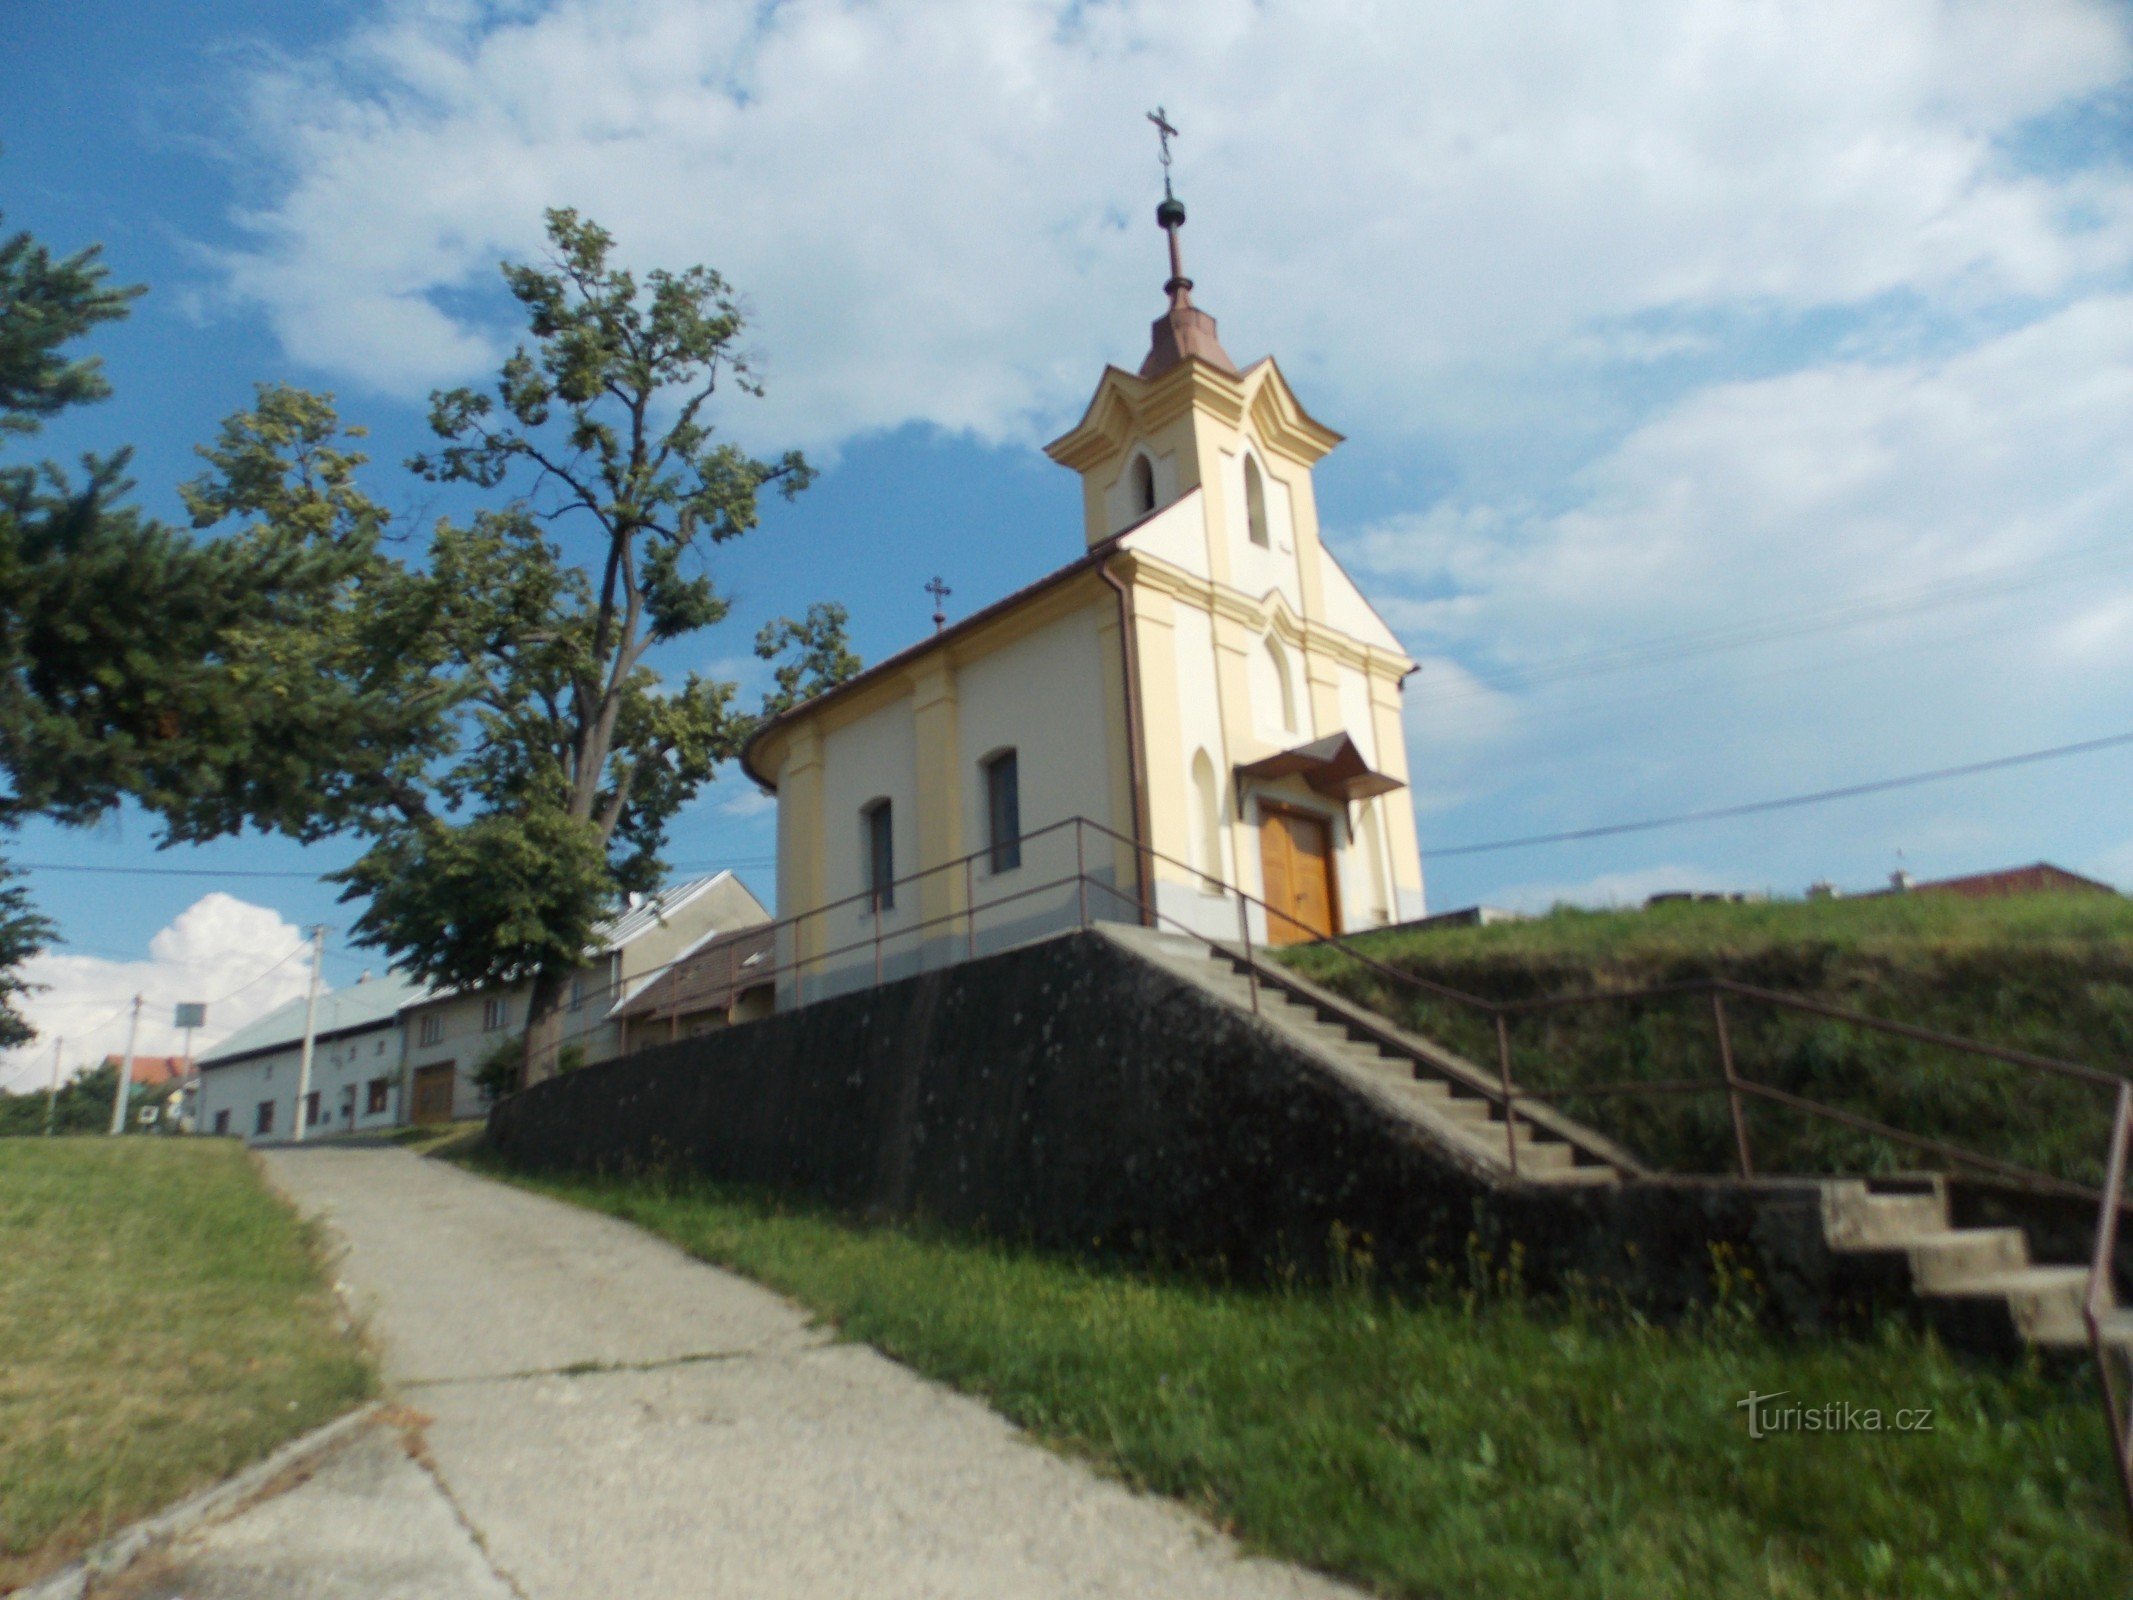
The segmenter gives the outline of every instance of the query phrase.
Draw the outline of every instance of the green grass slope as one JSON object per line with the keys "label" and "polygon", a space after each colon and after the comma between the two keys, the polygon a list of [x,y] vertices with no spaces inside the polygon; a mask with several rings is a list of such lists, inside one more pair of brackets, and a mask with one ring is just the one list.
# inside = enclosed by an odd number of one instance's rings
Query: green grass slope
{"label": "green grass slope", "polygon": [[[1630,912],[1560,911],[1525,923],[1360,936],[1351,943],[1384,965],[1496,1001],[1607,993],[1718,976],[1974,1039],[2125,1073],[2133,1061],[2133,899],[2065,893],[1981,902],[1927,894],[1838,901],[1670,905]],[[2082,1182],[2099,1181],[2112,1104],[2109,1091],[2061,1083],[2022,1069],[1741,1001],[1728,1001],[1729,1024],[1742,1073],[1780,1089]],[[1545,1088],[1719,1076],[1710,1001],[1701,997],[1579,1006],[1513,1022],[1513,1073],[1522,1086]],[[1566,1112],[1609,1132],[1661,1169],[1690,1172],[1731,1170],[1732,1138],[1723,1096],[1581,1098],[1560,1101]],[[1298,969],[1495,1070],[1496,1039],[1488,1019],[1380,977],[1331,946],[1285,952]],[[1749,1112],[1758,1165],[1771,1172],[1904,1170],[1928,1164],[1890,1143],[1765,1103]]]}
{"label": "green grass slope", "polygon": [[254,1461],[281,1443],[347,1410],[371,1392],[372,1371],[357,1344],[339,1331],[320,1254],[310,1230],[267,1188],[253,1158],[231,1140],[0,1139],[0,1593],[66,1561],[109,1532]]}
{"label": "green grass slope", "polygon": [[[1341,1288],[1261,1292],[1175,1281],[912,1228],[855,1226],[820,1208],[789,1207],[687,1181],[520,1178],[532,1188],[610,1213],[770,1285],[908,1365],[980,1397],[1040,1438],[1145,1488],[1185,1500],[1256,1549],[1351,1577],[1377,1594],[1433,1600],[1889,1600],[2059,1600],[2124,1595],[2133,1579],[2104,1426],[2086,1379],[1969,1366],[1899,1329],[1871,1341],[1791,1341],[1759,1330],[1745,1295],[1699,1324],[1663,1329],[1602,1306],[1527,1304],[1478,1272],[1407,1300],[1374,1293],[1359,1259]],[[1742,1399],[1780,1392],[1851,1429],[1750,1436]]]}

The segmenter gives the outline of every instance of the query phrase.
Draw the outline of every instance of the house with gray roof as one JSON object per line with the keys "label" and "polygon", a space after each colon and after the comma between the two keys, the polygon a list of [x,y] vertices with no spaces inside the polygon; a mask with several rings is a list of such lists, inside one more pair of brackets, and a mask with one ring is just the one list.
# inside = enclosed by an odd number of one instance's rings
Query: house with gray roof
{"label": "house with gray roof", "polygon": [[390,1127],[401,1121],[402,1046],[399,1012],[426,992],[422,986],[396,973],[319,995],[309,1098],[299,1105],[300,1062],[307,1001],[297,998],[238,1030],[198,1059],[199,1085],[193,1114],[196,1131],[256,1140],[286,1138],[294,1133],[300,1113],[312,1134],[344,1133]]}
{"label": "house with gray roof", "polygon": [[[769,912],[730,870],[676,884],[633,903],[597,928],[584,962],[565,992],[561,1045],[570,1064],[594,1064],[624,1053],[628,1041],[623,1007],[687,950],[714,935],[769,922]],[[431,1122],[478,1114],[489,1103],[475,1076],[484,1062],[524,1034],[530,983],[428,992],[407,1004],[402,1013],[407,1069],[407,1122]]]}

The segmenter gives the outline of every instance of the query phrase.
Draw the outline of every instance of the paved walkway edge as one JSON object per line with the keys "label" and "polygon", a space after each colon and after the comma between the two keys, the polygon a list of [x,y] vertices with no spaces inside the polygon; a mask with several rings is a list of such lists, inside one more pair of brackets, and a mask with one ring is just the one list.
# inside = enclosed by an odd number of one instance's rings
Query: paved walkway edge
{"label": "paved walkway edge", "polygon": [[84,1600],[89,1584],[116,1576],[151,1550],[212,1521],[267,1488],[275,1478],[303,1466],[348,1438],[376,1415],[386,1402],[377,1399],[285,1444],[254,1465],[110,1536],[78,1559],[48,1577],[12,1593],[11,1600]]}

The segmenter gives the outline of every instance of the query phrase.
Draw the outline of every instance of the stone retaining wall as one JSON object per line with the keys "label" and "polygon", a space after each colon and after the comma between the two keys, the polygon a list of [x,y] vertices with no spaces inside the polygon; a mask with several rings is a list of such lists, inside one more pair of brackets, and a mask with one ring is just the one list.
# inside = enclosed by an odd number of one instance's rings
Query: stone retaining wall
{"label": "stone retaining wall", "polygon": [[1825,1249],[1814,1184],[1671,1180],[1583,1188],[1501,1183],[1447,1158],[1418,1127],[1378,1107],[1284,1039],[1095,933],[1079,932],[571,1073],[501,1102],[491,1114],[491,1143],[504,1158],[534,1170],[625,1171],[667,1167],[880,1216],[915,1216],[1039,1245],[1244,1278],[1332,1272],[1335,1239],[1357,1241],[1389,1283],[1514,1269],[1534,1288],[1560,1287],[1574,1276],[1666,1315],[1710,1293],[1714,1249],[1760,1284],[1774,1321],[1803,1326],[1843,1318],[1901,1286],[1864,1282]]}

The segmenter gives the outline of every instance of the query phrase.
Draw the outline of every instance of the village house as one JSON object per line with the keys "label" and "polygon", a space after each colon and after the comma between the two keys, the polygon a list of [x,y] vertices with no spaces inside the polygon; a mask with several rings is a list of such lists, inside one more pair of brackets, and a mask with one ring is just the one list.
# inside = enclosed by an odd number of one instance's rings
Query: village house
{"label": "village house", "polygon": [[309,1095],[302,1107],[298,1104],[307,1000],[295,999],[240,1029],[198,1059],[199,1087],[192,1118],[195,1131],[258,1140],[291,1137],[301,1110],[307,1131],[335,1134],[390,1127],[400,1121],[400,1008],[423,994],[420,986],[396,974],[374,979],[366,974],[362,982],[318,996]]}
{"label": "village house", "polygon": [[[625,1053],[624,1004],[682,953],[712,935],[768,922],[770,913],[731,871],[722,871],[642,898],[596,930],[595,945],[565,991],[560,1048],[566,1061],[585,1066]],[[530,984],[430,992],[411,1002],[402,1013],[408,1088],[407,1122],[429,1123],[475,1113],[487,1104],[473,1077],[487,1057],[524,1032]]]}
{"label": "village house", "polygon": [[765,923],[735,931],[714,933],[697,944],[620,1006],[624,1053],[707,1033],[770,1014],[774,1007],[775,928]]}
{"label": "village house", "polygon": [[1081,478],[1085,552],[1056,571],[764,725],[743,751],[745,769],[778,798],[779,1003],[790,1004],[1019,942],[1093,916],[1278,943],[1416,918],[1426,909],[1401,726],[1401,688],[1415,663],[1321,541],[1311,473],[1341,437],[1308,414],[1271,356],[1238,368],[1178,264],[1183,205],[1167,198],[1157,215],[1171,242],[1170,304],[1137,371],[1106,370],[1079,424],[1046,449]]}

